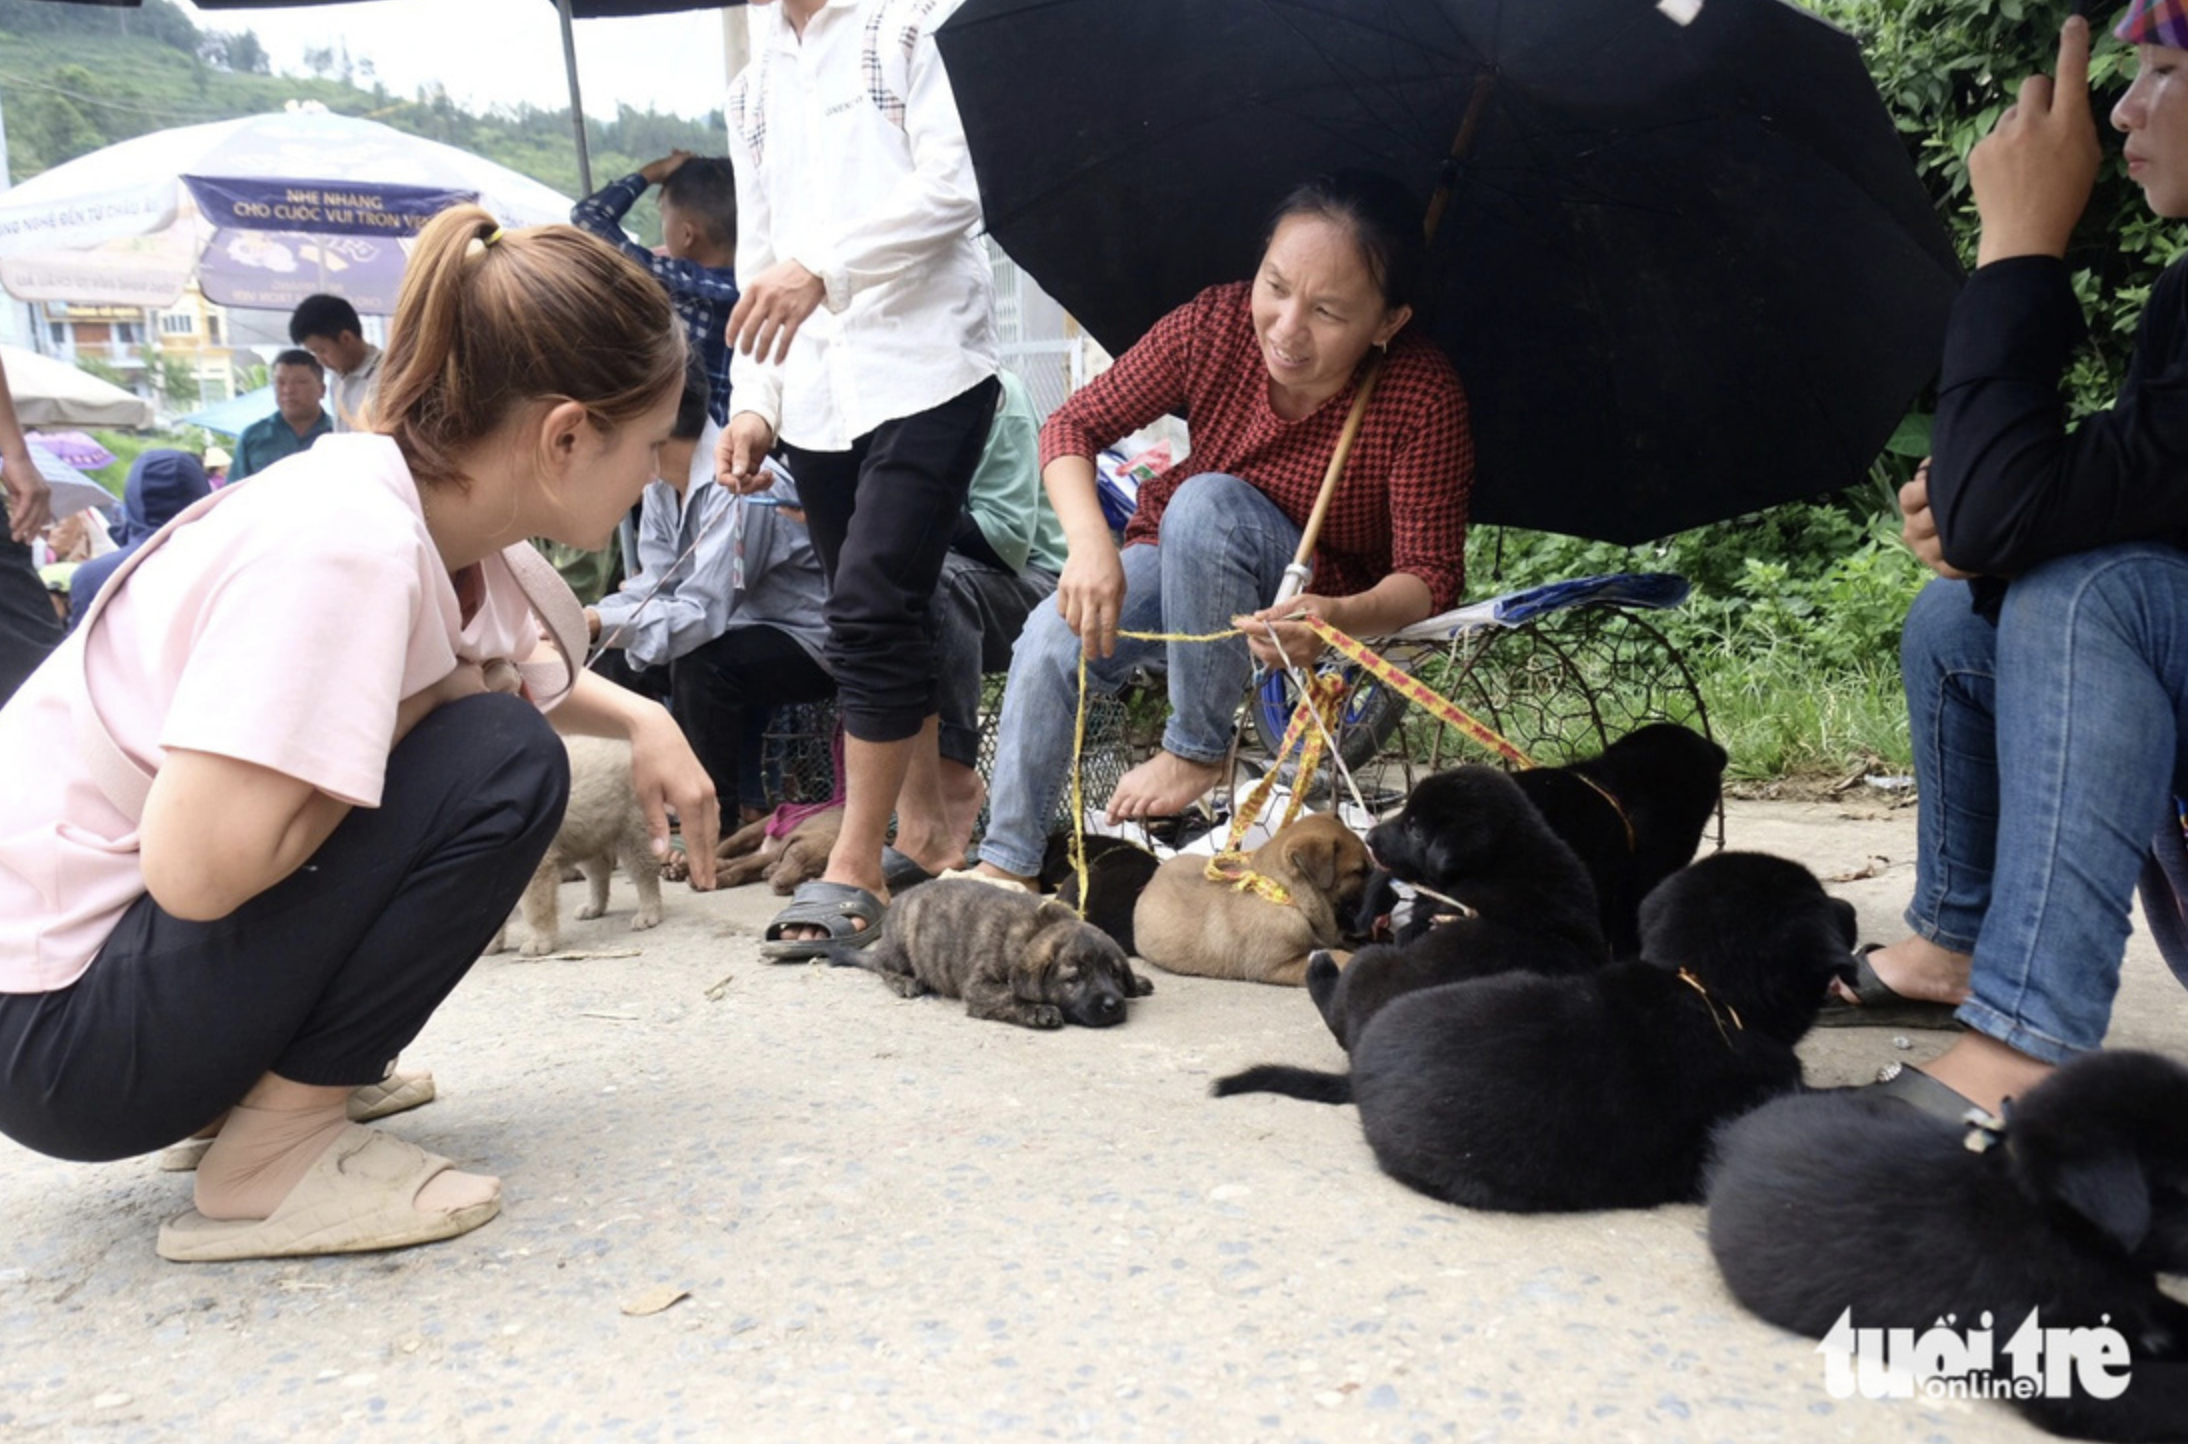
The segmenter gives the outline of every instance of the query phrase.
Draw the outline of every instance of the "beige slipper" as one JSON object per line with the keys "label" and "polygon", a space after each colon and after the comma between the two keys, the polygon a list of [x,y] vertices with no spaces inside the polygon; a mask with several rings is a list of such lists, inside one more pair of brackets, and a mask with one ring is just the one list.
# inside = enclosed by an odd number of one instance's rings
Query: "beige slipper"
{"label": "beige slipper", "polygon": [[[346,1117],[353,1123],[374,1121],[434,1102],[437,1092],[434,1077],[428,1070],[393,1072],[379,1083],[359,1086],[351,1093],[346,1105]],[[184,1139],[159,1153],[156,1167],[165,1172],[193,1172],[199,1167],[212,1141],[210,1137]]]}
{"label": "beige slipper", "polygon": [[437,1095],[435,1080],[430,1070],[392,1072],[379,1083],[360,1086],[353,1090],[347,1102],[346,1115],[351,1122],[368,1122],[397,1114],[433,1101]]}
{"label": "beige slipper", "polygon": [[414,1206],[417,1195],[432,1178],[453,1167],[451,1161],[380,1131],[352,1124],[325,1150],[268,1219],[232,1221],[212,1220],[193,1210],[171,1220],[160,1229],[156,1251],[170,1261],[197,1262],[322,1255],[401,1248],[454,1237],[486,1223],[500,1211],[500,1194],[487,1202],[442,1213],[420,1213]]}

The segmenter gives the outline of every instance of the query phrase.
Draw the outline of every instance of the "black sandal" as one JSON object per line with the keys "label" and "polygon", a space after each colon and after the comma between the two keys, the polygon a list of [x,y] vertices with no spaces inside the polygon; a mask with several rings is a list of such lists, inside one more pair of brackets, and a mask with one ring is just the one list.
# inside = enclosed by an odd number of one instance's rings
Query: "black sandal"
{"label": "black sandal", "polygon": [[1908,997],[1894,990],[1875,971],[1868,956],[1883,945],[1867,943],[1855,954],[1852,987],[1858,1002],[1850,1003],[1834,993],[1819,1011],[1814,1024],[1823,1027],[1895,1027],[1922,1030],[1959,1030],[1964,1026],[1956,1020],[1957,1005]]}

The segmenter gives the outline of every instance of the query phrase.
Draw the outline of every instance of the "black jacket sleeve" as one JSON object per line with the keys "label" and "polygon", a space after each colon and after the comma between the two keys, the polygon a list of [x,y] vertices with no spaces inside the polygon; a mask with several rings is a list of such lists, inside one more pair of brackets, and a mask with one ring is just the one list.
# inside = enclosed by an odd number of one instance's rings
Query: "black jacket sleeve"
{"label": "black jacket sleeve", "polygon": [[2188,327],[2188,258],[2164,271],[2144,312],[2129,376],[2115,405],[2068,430],[2060,381],[2084,327],[2063,261],[2025,256],[1987,265],[1970,277],[1952,313],[1944,358],[1929,487],[1944,558],[1965,571],[2005,578],[2056,557],[2128,540],[2177,540],[2188,527]]}

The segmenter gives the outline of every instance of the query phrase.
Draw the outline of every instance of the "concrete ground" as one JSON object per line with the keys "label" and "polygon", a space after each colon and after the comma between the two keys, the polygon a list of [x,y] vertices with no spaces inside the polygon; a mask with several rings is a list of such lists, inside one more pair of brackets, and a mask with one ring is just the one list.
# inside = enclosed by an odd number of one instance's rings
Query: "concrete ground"
{"label": "concrete ground", "polygon": [[[565,943],[597,957],[481,963],[408,1056],[439,1073],[442,1101],[397,1121],[395,1131],[506,1179],[504,1215],[465,1239],[403,1253],[297,1262],[177,1266],[152,1252],[158,1221],[188,1205],[188,1181],[139,1160],[97,1167],[56,1163],[0,1143],[0,1440],[1158,1440],[1998,1441],[2040,1437],[1995,1403],[1832,1401],[1814,1347],[1743,1315],[1715,1277],[1698,1207],[1553,1218],[1476,1215],[1416,1196],[1376,1170],[1351,1111],[1268,1097],[1210,1100],[1209,1079],[1252,1061],[1338,1062],[1339,1056],[1301,992],[1164,975],[1121,1029],[1040,1034],[970,1019],[942,1000],[903,1001],[859,971],[762,964],[753,945],[777,901],[762,888],[705,896],[671,888],[663,927],[630,934],[630,891],[620,881],[608,918],[565,925]],[[1731,809],[1729,844],[1802,858],[1862,909],[1865,937],[1889,938],[1912,877],[1913,812],[1820,804],[1740,803]],[[2188,999],[2138,935],[2126,971],[2114,1042],[2188,1055]],[[1852,1082],[1893,1057],[1924,1058],[1946,1035],[1824,1029],[1806,1047],[1816,1082]]]}

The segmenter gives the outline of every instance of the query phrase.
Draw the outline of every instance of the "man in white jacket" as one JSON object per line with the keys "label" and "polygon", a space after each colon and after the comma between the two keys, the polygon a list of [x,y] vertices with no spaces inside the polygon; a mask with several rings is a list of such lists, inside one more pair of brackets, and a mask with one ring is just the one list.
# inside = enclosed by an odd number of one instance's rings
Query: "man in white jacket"
{"label": "man in white jacket", "polygon": [[989,269],[977,238],[980,202],[961,124],[932,35],[958,0],[775,0],[754,11],[754,58],[730,88],[728,119],[741,229],[737,268],[741,297],[730,318],[733,412],[720,447],[720,478],[740,492],[764,488],[763,458],[779,443],[806,505],[812,537],[830,579],[827,657],[845,726],[846,812],[824,879],[805,885],[769,928],[766,955],[785,962],[865,945],[877,933],[886,897],[881,853],[893,812],[906,819],[895,846],[928,871],[953,861],[945,835],[916,835],[915,820],[943,818],[936,757],[936,673],[926,613],[996,407],[998,355]]}

